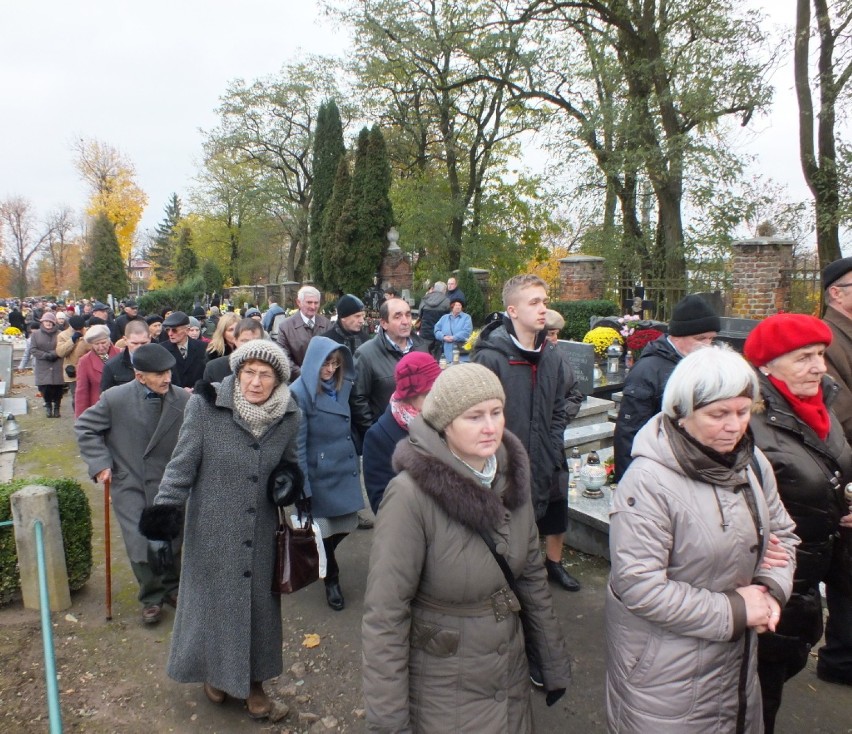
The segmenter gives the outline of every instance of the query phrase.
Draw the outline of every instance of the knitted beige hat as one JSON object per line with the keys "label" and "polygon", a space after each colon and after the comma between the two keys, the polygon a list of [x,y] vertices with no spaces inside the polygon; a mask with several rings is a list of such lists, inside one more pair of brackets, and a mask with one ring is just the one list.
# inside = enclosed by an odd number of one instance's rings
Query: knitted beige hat
{"label": "knitted beige hat", "polygon": [[90,326],[85,332],[84,339],[87,343],[92,344],[101,340],[110,338],[110,329],[105,325],[99,325]]}
{"label": "knitted beige hat", "polygon": [[422,413],[423,419],[437,431],[442,431],[454,420],[470,408],[488,399],[497,399],[505,404],[505,394],[499,379],[492,371],[481,365],[474,363],[465,363],[448,367],[436,380],[423,405]]}
{"label": "knitted beige hat", "polygon": [[250,360],[259,360],[265,362],[271,366],[282,383],[288,382],[290,375],[290,366],[288,357],[282,349],[274,342],[263,339],[257,339],[246,343],[234,351],[229,358],[229,365],[235,375],[244,363]]}

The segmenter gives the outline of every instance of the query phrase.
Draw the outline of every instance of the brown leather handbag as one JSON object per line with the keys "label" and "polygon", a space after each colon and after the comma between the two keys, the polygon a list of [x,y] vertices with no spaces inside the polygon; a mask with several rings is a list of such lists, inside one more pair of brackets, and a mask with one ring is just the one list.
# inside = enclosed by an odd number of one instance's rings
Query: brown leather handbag
{"label": "brown leather handbag", "polygon": [[308,512],[306,528],[293,528],[286,520],[283,508],[278,507],[279,525],[275,535],[276,551],[272,589],[274,594],[287,594],[292,593],[318,580],[319,576],[319,555],[315,537],[312,527],[312,516]]}

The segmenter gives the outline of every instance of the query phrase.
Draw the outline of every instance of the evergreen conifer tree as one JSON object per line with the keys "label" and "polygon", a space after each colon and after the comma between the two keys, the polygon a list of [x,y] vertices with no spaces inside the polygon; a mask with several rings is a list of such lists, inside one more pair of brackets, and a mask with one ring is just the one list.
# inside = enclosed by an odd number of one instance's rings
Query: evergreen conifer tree
{"label": "evergreen conifer tree", "polygon": [[191,246],[192,238],[191,229],[187,226],[183,224],[176,235],[176,244],[174,252],[174,268],[175,278],[179,284],[197,272],[198,268],[197,257]]}
{"label": "evergreen conifer tree", "polygon": [[340,159],[331,197],[324,212],[322,232],[322,239],[325,245],[322,252],[322,270],[325,279],[323,290],[348,292],[343,285],[346,280],[346,271],[354,257],[352,247],[352,237],[355,226],[355,217],[350,205],[351,193],[351,182],[348,162],[345,156]]}
{"label": "evergreen conifer tree", "polygon": [[104,302],[110,293],[116,298],[124,298],[128,292],[128,281],[114,225],[105,214],[101,213],[96,216],[89,231],[84,265],[80,270],[80,289],[87,297],[92,296]]}
{"label": "evergreen conifer tree", "polygon": [[457,280],[459,289],[465,294],[465,301],[464,311],[470,315],[475,328],[481,327],[485,319],[487,312],[487,305],[481,288],[478,282],[467,266],[462,266],[459,271]]}
{"label": "evergreen conifer tree", "polygon": [[170,281],[175,277],[175,265],[174,261],[177,242],[177,229],[182,217],[181,212],[181,202],[178,195],[174,193],[165,208],[165,217],[157,226],[155,235],[147,256],[153,264],[154,273],[159,280]]}
{"label": "evergreen conifer tree", "polygon": [[315,131],[312,158],[312,175],[311,201],[309,215],[309,264],[313,279],[321,288],[326,289],[333,286],[324,273],[324,250],[326,246],[324,222],[324,213],[332,197],[340,161],[345,155],[342,125],[338,108],[334,100],[330,100],[319,107]]}

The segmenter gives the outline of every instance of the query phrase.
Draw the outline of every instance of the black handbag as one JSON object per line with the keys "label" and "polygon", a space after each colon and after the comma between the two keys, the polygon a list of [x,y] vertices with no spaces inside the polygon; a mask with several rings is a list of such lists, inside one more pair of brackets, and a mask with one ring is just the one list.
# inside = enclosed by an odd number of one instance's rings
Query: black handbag
{"label": "black handbag", "polygon": [[312,517],[309,512],[306,517],[306,528],[294,528],[287,522],[282,508],[278,508],[279,524],[275,534],[275,560],[272,584],[272,592],[276,594],[289,594],[307,586],[319,579],[319,555],[315,535],[312,528]]}

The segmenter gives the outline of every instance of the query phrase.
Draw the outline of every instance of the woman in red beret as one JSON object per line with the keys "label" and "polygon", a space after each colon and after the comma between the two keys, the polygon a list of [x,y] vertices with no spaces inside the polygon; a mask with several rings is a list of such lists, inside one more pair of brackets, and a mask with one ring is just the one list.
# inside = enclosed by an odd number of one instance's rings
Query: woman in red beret
{"label": "woman in red beret", "polygon": [[755,443],[772,463],[782,501],[796,524],[796,534],[802,539],[797,553],[793,595],[785,608],[775,632],[765,632],[759,636],[758,668],[762,691],[765,732],[773,733],[784,682],[805,667],[810,649],[823,635],[823,617],[819,583],[826,582],[829,617],[825,628],[826,644],[822,652],[828,652],[852,671],[852,596],[850,592],[850,541],[852,514],[843,497],[844,486],[852,480],[852,454],[839,421],[830,408],[839,386],[826,374],[824,353],[833,336],[827,324],[809,315],[784,313],[771,316],[760,323],[746,339],[744,355],[758,370],[766,410],[753,416],[751,423]]}

